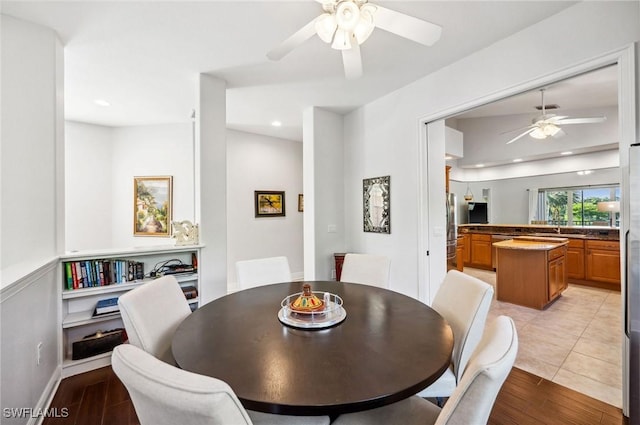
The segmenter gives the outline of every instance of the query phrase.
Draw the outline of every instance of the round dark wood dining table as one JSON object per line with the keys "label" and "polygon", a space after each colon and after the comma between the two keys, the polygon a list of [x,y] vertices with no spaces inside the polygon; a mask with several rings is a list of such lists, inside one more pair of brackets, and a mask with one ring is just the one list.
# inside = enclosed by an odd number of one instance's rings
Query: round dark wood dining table
{"label": "round dark wood dining table", "polygon": [[[335,415],[379,407],[412,396],[435,381],[449,367],[453,345],[453,334],[448,324],[437,312],[418,300],[390,290],[367,285],[329,281],[307,281],[266,285],[229,294],[202,306],[181,323],[172,339],[172,351],[178,367],[192,372],[217,378],[229,384],[245,408],[269,413],[293,415]],[[294,328],[279,322],[278,315],[282,300],[288,296],[302,291],[302,283],[310,283],[314,292],[327,292],[341,296],[346,314],[345,320],[331,328],[313,330]]]}

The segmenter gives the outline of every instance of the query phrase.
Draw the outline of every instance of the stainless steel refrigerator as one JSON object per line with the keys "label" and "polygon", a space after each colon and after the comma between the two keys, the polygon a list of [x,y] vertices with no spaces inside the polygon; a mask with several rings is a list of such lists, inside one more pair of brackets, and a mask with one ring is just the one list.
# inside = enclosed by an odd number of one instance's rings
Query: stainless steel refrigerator
{"label": "stainless steel refrigerator", "polygon": [[625,332],[626,344],[625,378],[628,389],[628,401],[630,424],[635,425],[640,425],[640,142],[630,146],[629,159],[629,193],[626,193],[629,201],[629,227],[625,235],[626,268],[625,279]]}
{"label": "stainless steel refrigerator", "polygon": [[447,258],[448,262],[452,261],[456,256],[457,234],[457,222],[456,211],[457,207],[456,200],[456,195],[452,193],[447,193],[446,200],[446,221],[447,243]]}

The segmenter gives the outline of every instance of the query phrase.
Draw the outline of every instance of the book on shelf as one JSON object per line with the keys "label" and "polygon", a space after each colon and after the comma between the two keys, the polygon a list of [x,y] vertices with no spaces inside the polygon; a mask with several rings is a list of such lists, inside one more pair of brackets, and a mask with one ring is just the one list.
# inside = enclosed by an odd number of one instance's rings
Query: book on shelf
{"label": "book on shelf", "polygon": [[119,284],[132,281],[144,279],[144,263],[130,260],[114,259],[97,259],[95,260],[74,261],[64,262],[64,276],[66,289],[71,290],[92,287],[97,287],[115,284]]}
{"label": "book on shelf", "polygon": [[111,297],[113,298],[103,299],[98,301],[95,309],[94,316],[112,313],[119,312],[118,297]]}

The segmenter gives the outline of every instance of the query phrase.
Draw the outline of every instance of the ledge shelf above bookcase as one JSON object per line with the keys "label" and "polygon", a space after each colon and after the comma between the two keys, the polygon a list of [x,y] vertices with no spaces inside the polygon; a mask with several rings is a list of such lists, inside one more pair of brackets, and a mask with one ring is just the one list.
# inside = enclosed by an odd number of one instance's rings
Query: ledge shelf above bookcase
{"label": "ledge shelf above bookcase", "polygon": [[[60,257],[59,264],[61,290],[60,294],[62,305],[61,342],[63,349],[63,377],[91,370],[109,364],[110,358],[109,353],[72,361],[72,343],[96,332],[123,327],[120,312],[114,312],[101,315],[94,315],[97,302],[103,299],[117,297],[129,291],[152,281],[164,273],[159,273],[156,277],[149,277],[149,273],[169,260],[181,264],[194,266],[195,270],[191,272],[191,267],[186,267],[178,273],[173,269],[165,268],[163,272],[174,276],[184,289],[187,297],[186,288],[195,287],[194,297],[186,299],[193,309],[199,305],[200,280],[198,272],[200,268],[200,256],[202,245],[179,246],[168,245],[164,246],[154,246],[116,250],[97,250],[68,253]],[[138,262],[144,265],[144,278],[135,280],[72,289],[68,288],[66,263],[83,262],[98,262],[103,261],[120,260]]]}

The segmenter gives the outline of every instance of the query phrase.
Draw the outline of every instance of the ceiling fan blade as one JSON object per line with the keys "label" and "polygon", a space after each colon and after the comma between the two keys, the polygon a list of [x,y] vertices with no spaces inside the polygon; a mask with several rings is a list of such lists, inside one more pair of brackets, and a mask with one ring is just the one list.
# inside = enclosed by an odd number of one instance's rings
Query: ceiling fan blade
{"label": "ceiling fan blade", "polygon": [[374,14],[374,25],[379,28],[427,46],[431,46],[439,40],[442,30],[441,26],[389,9],[375,5],[376,10]]}
{"label": "ceiling fan blade", "polygon": [[593,117],[591,118],[575,118],[563,119],[559,121],[555,123],[561,125],[572,124],[581,124],[596,123],[600,123],[606,121],[606,117]]}
{"label": "ceiling fan blade", "polygon": [[342,55],[345,74],[347,79],[356,79],[362,77],[363,71],[360,50],[359,46],[356,41],[352,42],[352,48],[348,49],[342,50]]}
{"label": "ceiling fan blade", "polygon": [[559,127],[559,131],[552,135],[553,138],[558,138],[562,137],[566,135],[565,131],[564,131],[560,128]]}
{"label": "ceiling fan blade", "polygon": [[534,125],[531,125],[527,126],[521,127],[514,129],[512,129],[504,132],[498,133],[501,134],[505,134],[510,133],[515,131],[519,131],[524,129],[528,129],[530,130],[537,126]]}
{"label": "ceiling fan blade", "polygon": [[534,130],[534,128],[531,128],[526,131],[520,134],[509,141],[505,144],[510,144],[514,142],[528,134]]}
{"label": "ceiling fan blade", "polygon": [[314,35],[316,34],[315,23],[316,19],[314,19],[281,43],[281,44],[271,50],[267,53],[267,57],[271,60],[276,61],[281,59],[297,47],[302,44]]}

